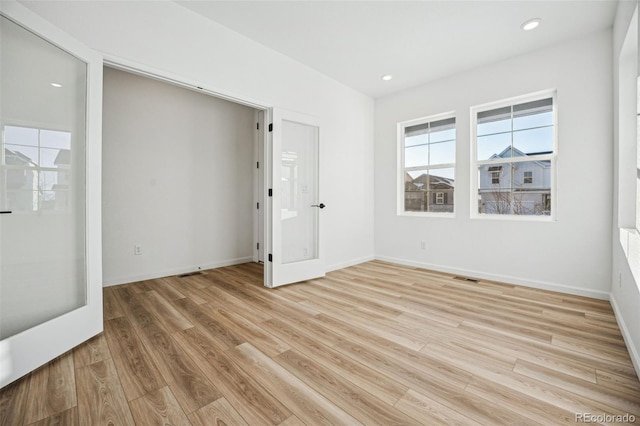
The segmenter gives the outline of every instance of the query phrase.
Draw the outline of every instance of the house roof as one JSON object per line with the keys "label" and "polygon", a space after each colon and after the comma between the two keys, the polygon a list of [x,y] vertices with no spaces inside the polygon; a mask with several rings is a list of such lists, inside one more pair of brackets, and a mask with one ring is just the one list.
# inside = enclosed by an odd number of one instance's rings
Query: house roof
{"label": "house roof", "polygon": [[[551,154],[553,151],[547,151],[530,153],[526,153],[516,148],[511,146],[507,146],[501,153],[497,154],[493,154],[489,159],[490,160],[505,158],[522,157],[534,155],[538,155]],[[538,164],[542,167],[550,167],[550,162],[547,160],[535,160],[531,161]]]}
{"label": "house roof", "polygon": [[421,187],[424,185],[429,184],[431,188],[442,189],[454,189],[454,179],[439,176],[431,174],[424,173],[420,175],[415,178],[411,178],[411,176],[407,173],[405,173],[405,182],[415,184],[422,184]]}
{"label": "house roof", "polygon": [[[16,165],[20,165],[37,166],[37,164],[30,158],[23,154],[18,151],[14,151],[9,149],[5,147],[5,157],[7,160],[7,164]],[[8,160],[10,157],[14,161]]]}

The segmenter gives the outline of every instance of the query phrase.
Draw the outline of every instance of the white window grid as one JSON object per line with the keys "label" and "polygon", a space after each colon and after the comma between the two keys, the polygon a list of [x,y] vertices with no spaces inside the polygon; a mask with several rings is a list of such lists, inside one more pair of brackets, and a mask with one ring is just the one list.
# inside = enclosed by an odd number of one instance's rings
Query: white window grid
{"label": "white window grid", "polygon": [[[450,163],[428,164],[430,162],[428,159],[427,164],[409,167],[405,167],[405,144],[404,140],[406,128],[419,125],[453,118],[457,118],[454,111],[450,112],[423,117],[398,123],[398,132],[397,141],[398,153],[397,157],[398,161],[398,166],[397,215],[422,216],[438,216],[455,217],[455,201],[453,204],[453,213],[423,212],[417,212],[405,211],[404,204],[405,189],[404,184],[405,172],[426,170],[428,171],[442,169],[454,169],[454,183],[455,181],[455,162]],[[454,144],[454,159],[457,146],[457,130],[456,136],[453,140]],[[454,196],[455,190],[454,192],[448,196]]]}
{"label": "white window grid", "polygon": [[[558,130],[557,107],[556,90],[552,89],[475,106],[470,108],[470,134],[471,138],[470,149],[471,160],[470,164],[471,186],[470,190],[471,202],[471,218],[510,220],[549,221],[557,221],[557,205],[556,178],[557,172],[556,167],[558,147],[558,139],[557,134]],[[484,160],[477,160],[477,117],[480,112],[531,102],[548,98],[552,98],[553,124],[553,151],[549,154],[528,155],[523,157],[499,158]],[[479,200],[478,193],[479,188],[478,175],[478,167],[485,165],[510,165],[534,161],[549,161],[551,172],[551,209],[549,215],[484,214],[478,213],[478,204]],[[511,146],[513,146],[513,130],[511,136]]]}

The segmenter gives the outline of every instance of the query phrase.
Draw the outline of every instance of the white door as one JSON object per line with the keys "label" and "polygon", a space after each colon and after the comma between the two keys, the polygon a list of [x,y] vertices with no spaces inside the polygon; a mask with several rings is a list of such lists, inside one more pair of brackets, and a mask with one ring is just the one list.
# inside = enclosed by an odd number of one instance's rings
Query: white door
{"label": "white door", "polygon": [[320,198],[319,172],[320,127],[318,121],[312,117],[275,108],[272,113],[272,125],[270,150],[268,157],[271,196],[267,198],[270,202],[268,223],[270,227],[267,261],[266,284],[271,287],[307,280],[325,275],[320,227],[322,222],[322,210],[326,207]]}
{"label": "white door", "polygon": [[102,61],[99,56],[17,3],[3,0],[0,4],[0,209],[0,351],[0,387],[13,381],[102,331],[101,244],[100,214]]}

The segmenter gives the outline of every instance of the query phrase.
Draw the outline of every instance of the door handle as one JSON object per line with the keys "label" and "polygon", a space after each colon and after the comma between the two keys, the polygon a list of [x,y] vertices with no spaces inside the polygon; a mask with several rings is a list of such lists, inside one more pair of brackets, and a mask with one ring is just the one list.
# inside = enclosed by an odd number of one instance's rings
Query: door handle
{"label": "door handle", "polygon": [[0,211],[0,214],[10,214],[13,212],[11,211]]}
{"label": "door handle", "polygon": [[325,208],[326,206],[325,204],[321,203],[316,205],[311,205],[311,207],[317,207],[321,209]]}

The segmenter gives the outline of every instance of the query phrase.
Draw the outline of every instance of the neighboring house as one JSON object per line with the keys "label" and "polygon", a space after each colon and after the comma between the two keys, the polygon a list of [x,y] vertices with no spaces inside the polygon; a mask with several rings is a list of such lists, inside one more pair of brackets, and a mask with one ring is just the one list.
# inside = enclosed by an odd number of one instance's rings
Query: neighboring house
{"label": "neighboring house", "polygon": [[4,147],[6,179],[4,185],[6,199],[5,204],[8,209],[18,211],[53,210],[63,210],[68,207],[69,189],[69,169],[71,158],[71,149],[59,149],[52,166],[42,167],[36,162],[20,151],[11,149],[5,145]]}
{"label": "neighboring house", "polygon": [[67,208],[69,203],[70,174],[69,170],[71,162],[71,149],[60,149],[54,163],[59,168],[56,174],[57,180],[52,186],[53,198],[52,200],[55,210],[63,210]]}
{"label": "neighboring house", "polygon": [[37,172],[33,169],[38,166],[30,158],[19,152],[8,149],[5,146],[4,151],[5,158],[6,172],[5,188],[1,188],[5,191],[7,200],[5,205],[12,210],[33,210],[34,200],[34,191],[38,191],[38,178]]}
{"label": "neighboring house", "polygon": [[405,173],[405,211],[428,212],[453,212],[454,201],[453,197],[454,185],[454,180],[434,175],[422,174],[413,179],[409,173]]}
{"label": "neighboring house", "polygon": [[[479,167],[479,213],[498,214],[549,215],[551,208],[551,166],[550,161],[525,161],[523,162],[509,162],[493,164],[487,164]],[[538,152],[526,154],[516,148],[508,147],[499,154],[494,154],[489,160],[508,159],[530,155],[547,154]]]}

